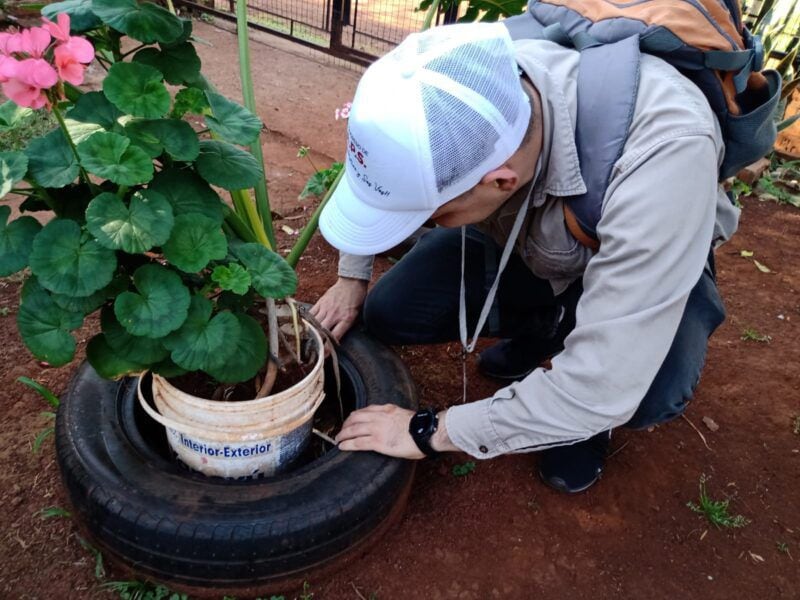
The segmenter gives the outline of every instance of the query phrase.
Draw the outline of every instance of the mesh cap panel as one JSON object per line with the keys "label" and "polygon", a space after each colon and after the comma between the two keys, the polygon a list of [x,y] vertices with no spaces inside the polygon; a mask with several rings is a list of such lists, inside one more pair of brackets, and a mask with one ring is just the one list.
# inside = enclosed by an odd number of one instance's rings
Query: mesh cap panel
{"label": "mesh cap panel", "polygon": [[457,183],[493,154],[499,135],[491,123],[461,100],[438,88],[423,83],[421,89],[423,106],[428,127],[428,134],[437,191],[440,192]]}
{"label": "mesh cap panel", "polygon": [[444,75],[484,97],[496,108],[508,123],[514,123],[518,115],[518,85],[498,85],[498,82],[509,82],[513,84],[517,76],[509,62],[505,45],[502,39],[491,39],[457,46],[457,56],[452,52],[435,58],[425,64],[424,68]]}

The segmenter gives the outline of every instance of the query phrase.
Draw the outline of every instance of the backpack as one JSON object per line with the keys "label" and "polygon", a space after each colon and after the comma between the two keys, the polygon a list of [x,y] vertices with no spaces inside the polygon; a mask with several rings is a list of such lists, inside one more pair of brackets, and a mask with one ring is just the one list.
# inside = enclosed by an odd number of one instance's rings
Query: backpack
{"label": "backpack", "polygon": [[603,0],[530,0],[526,13],[503,20],[513,39],[547,39],[580,51],[576,143],[587,193],[569,198],[565,204],[565,219],[569,228],[580,242],[595,249],[598,245],[596,229],[613,166],[622,154],[636,101],[640,52],[655,55],[671,64],[702,90],[719,121],[725,146],[725,156],[719,172],[719,181],[727,179],[768,153],[775,141],[777,134],[773,116],[780,97],[781,79],[775,70],[762,71],[763,49],[759,38],[751,34],[743,24],[737,0],[642,0],[620,3]]}

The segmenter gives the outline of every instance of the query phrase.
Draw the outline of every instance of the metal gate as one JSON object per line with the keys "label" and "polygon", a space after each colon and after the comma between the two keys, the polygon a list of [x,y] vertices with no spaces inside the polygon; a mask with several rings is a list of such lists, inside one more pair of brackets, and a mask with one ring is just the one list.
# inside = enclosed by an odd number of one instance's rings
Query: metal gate
{"label": "metal gate", "polygon": [[[414,11],[420,0],[248,0],[248,18],[251,27],[274,34],[352,62],[365,66],[397,45],[409,34],[420,29],[424,18],[424,13]],[[191,1],[177,0],[177,4],[227,20],[235,20],[235,0],[197,0]]]}

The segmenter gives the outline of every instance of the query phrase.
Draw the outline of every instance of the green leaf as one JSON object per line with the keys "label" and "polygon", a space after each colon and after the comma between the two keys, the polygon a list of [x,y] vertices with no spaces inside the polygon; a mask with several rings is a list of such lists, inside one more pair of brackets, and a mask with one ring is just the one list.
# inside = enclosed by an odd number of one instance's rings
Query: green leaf
{"label": "green leaf", "polygon": [[163,48],[159,50],[152,47],[142,49],[134,55],[133,61],[148,65],[160,71],[167,82],[174,85],[188,84],[195,80],[200,72],[201,62],[192,43],[185,42],[180,44]]}
{"label": "green leaf", "polygon": [[197,134],[187,122],[176,119],[161,119],[157,120],[134,120],[126,124],[125,131],[132,141],[139,146],[153,158],[157,157],[165,150],[173,159],[181,161],[192,161],[196,159],[199,153],[199,144]]}
{"label": "green leaf", "polygon": [[258,293],[265,297],[280,298],[292,295],[295,291],[297,286],[297,277],[295,272],[281,256],[258,243],[247,243],[236,247],[234,252],[239,260],[244,264],[252,278],[252,284]]}
{"label": "green leaf", "polygon": [[49,222],[34,239],[32,251],[29,258],[31,270],[37,277],[41,286],[51,291],[76,297],[85,297],[102,288],[111,282],[117,263],[115,253],[103,247],[82,230],[75,221],[57,218]]}
{"label": "green leaf", "polygon": [[67,0],[50,4],[42,8],[41,12],[43,16],[53,21],[57,21],[57,15],[61,13],[67,13],[70,17],[70,29],[72,34],[81,33],[99,26],[103,23],[92,10],[92,0]]}
{"label": "green leaf", "polygon": [[241,328],[238,320],[231,312],[222,312],[211,318],[212,306],[210,300],[198,295],[192,297],[188,315],[183,325],[176,332],[165,338],[164,343],[171,352],[171,358],[177,365],[190,371],[200,369],[207,371],[217,369],[224,365],[237,349]]}
{"label": "green leaf", "polygon": [[[33,110],[26,107],[21,107],[9,100],[0,105],[0,133],[14,128],[27,118],[33,115]],[[205,103],[205,98],[203,95],[203,100]]]}
{"label": "green leaf", "polygon": [[169,110],[171,97],[162,81],[163,76],[157,69],[140,63],[133,63],[119,62],[112,65],[103,82],[103,90],[107,98],[119,109],[123,112],[137,117],[150,118],[158,118],[162,116]]}
{"label": "green leaf", "polygon": [[175,364],[170,358],[167,358],[156,365],[152,365],[150,369],[151,371],[160,375],[163,377],[168,378],[177,377],[187,373],[188,371]]}
{"label": "green leaf", "polygon": [[24,153],[16,151],[11,152],[0,152],[0,199],[8,194],[16,183],[22,180],[27,172],[28,164],[28,158]]}
{"label": "green leaf", "polygon": [[113,193],[102,193],[90,202],[86,212],[87,228],[104,247],[114,250],[122,250],[132,254],[145,252],[156,246],[164,244],[169,238],[174,222],[171,205],[162,195],[151,190],[144,190],[133,193],[128,206]]}
{"label": "green leaf", "polygon": [[334,162],[330,168],[321,170],[317,172],[308,179],[303,190],[299,196],[301,200],[311,196],[324,196],[333,183],[343,167],[343,163],[339,162]]}
{"label": "green leaf", "polygon": [[212,131],[225,141],[241,145],[250,145],[258,136],[262,127],[262,123],[260,119],[246,108],[217,93],[207,91],[206,94],[212,114],[205,117],[206,124]]}
{"label": "green leaf", "polygon": [[68,185],[78,176],[79,166],[74,153],[63,133],[60,129],[55,129],[46,135],[33,139],[24,151],[29,161],[28,169],[30,174],[39,185],[50,188],[58,188]]}
{"label": "green leaf", "polygon": [[0,276],[5,277],[22,269],[27,266],[34,239],[43,226],[35,219],[26,215],[6,224],[12,210],[7,206],[0,206]]}
{"label": "green leaf", "polygon": [[217,193],[201,178],[191,170],[166,169],[157,174],[148,188],[165,196],[172,206],[174,215],[197,213],[201,214],[211,219],[217,224],[221,225],[224,219],[223,204]]}
{"label": "green leaf", "polygon": [[159,338],[179,328],[186,318],[190,300],[190,293],[177,274],[162,266],[154,264],[149,264],[138,268],[134,274],[133,280],[138,293],[127,291],[117,297],[114,304],[114,311],[118,321],[132,335]]}
{"label": "green leaf", "polygon": [[79,97],[74,107],[65,115],[67,119],[84,123],[98,125],[104,129],[109,130],[113,129],[123,114],[116,106],[110,102],[102,92],[97,91],[85,93]]}
{"label": "green leaf", "polygon": [[134,39],[147,44],[158,42],[163,43],[170,43],[175,41],[183,35],[184,29],[183,23],[179,18],[160,6],[150,2],[138,3],[134,0],[92,0],[92,11],[108,25]]}
{"label": "green leaf", "polygon": [[128,361],[142,365],[148,365],[162,361],[170,354],[163,345],[161,339],[156,339],[140,336],[136,336],[129,334],[116,318],[112,307],[105,307],[101,312],[101,327],[107,343],[116,355]]}
{"label": "green leaf", "polygon": [[131,144],[131,140],[126,137],[112,132],[98,132],[76,146],[81,160],[81,164],[90,172],[120,185],[129,186],[149,182],[153,176],[153,162],[143,149]]}
{"label": "green leaf", "polygon": [[200,141],[200,154],[196,161],[196,167],[201,176],[210,183],[228,190],[246,189],[255,186],[263,177],[263,172],[257,160],[249,153],[237,147],[222,141]]}
{"label": "green leaf", "polygon": [[267,359],[267,340],[261,325],[252,317],[242,314],[234,314],[240,325],[241,331],[232,353],[228,360],[218,367],[214,367],[208,370],[209,374],[220,382],[231,383],[246,381],[255,376],[265,364]]}
{"label": "green leaf", "polygon": [[30,277],[23,286],[17,321],[18,328],[23,341],[28,348],[39,360],[43,360],[53,366],[61,366],[70,362],[74,357],[76,342],[70,331],[79,328],[84,320],[82,315],[65,311],[57,306],[46,291],[40,286],[35,277]]}
{"label": "green leaf", "polygon": [[236,263],[232,263],[228,265],[218,265],[212,272],[211,279],[219,285],[221,289],[231,291],[238,295],[245,295],[251,286],[251,278],[249,273],[240,265]]}
{"label": "green leaf", "polygon": [[37,392],[50,406],[57,410],[60,405],[60,400],[49,388],[35,380],[25,376],[17,377],[16,381],[23,384]]}
{"label": "green leaf", "polygon": [[87,346],[86,352],[88,361],[101,377],[111,380],[116,380],[126,376],[136,374],[146,370],[146,366],[136,363],[125,358],[116,353],[110,346],[102,334],[98,334],[93,337]]}
{"label": "green leaf", "polygon": [[172,234],[169,239],[163,246],[163,252],[166,259],[181,270],[190,273],[201,271],[211,260],[221,260],[227,256],[227,241],[221,227],[211,219],[199,214],[185,214],[176,216]]}
{"label": "green leaf", "polygon": [[108,299],[113,298],[128,288],[130,281],[128,276],[121,274],[117,274],[107,286],[88,296],[82,297],[76,297],[60,294],[50,293],[51,297],[56,304],[61,308],[70,312],[80,313],[84,315],[89,315],[105,303]]}
{"label": "green leaf", "polygon": [[187,113],[198,114],[202,114],[210,107],[203,91],[195,87],[188,87],[178,91],[175,97],[173,109],[171,115],[176,118],[181,118]]}

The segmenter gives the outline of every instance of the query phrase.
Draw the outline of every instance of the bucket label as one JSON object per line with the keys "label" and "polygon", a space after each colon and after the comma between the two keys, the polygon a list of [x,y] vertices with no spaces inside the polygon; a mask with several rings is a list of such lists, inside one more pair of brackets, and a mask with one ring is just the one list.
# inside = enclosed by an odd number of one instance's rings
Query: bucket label
{"label": "bucket label", "polygon": [[234,458],[247,458],[266,454],[272,451],[272,442],[257,442],[250,445],[237,445],[211,446],[202,442],[198,442],[179,432],[174,432],[178,435],[180,444],[192,451],[201,454],[213,457]]}

